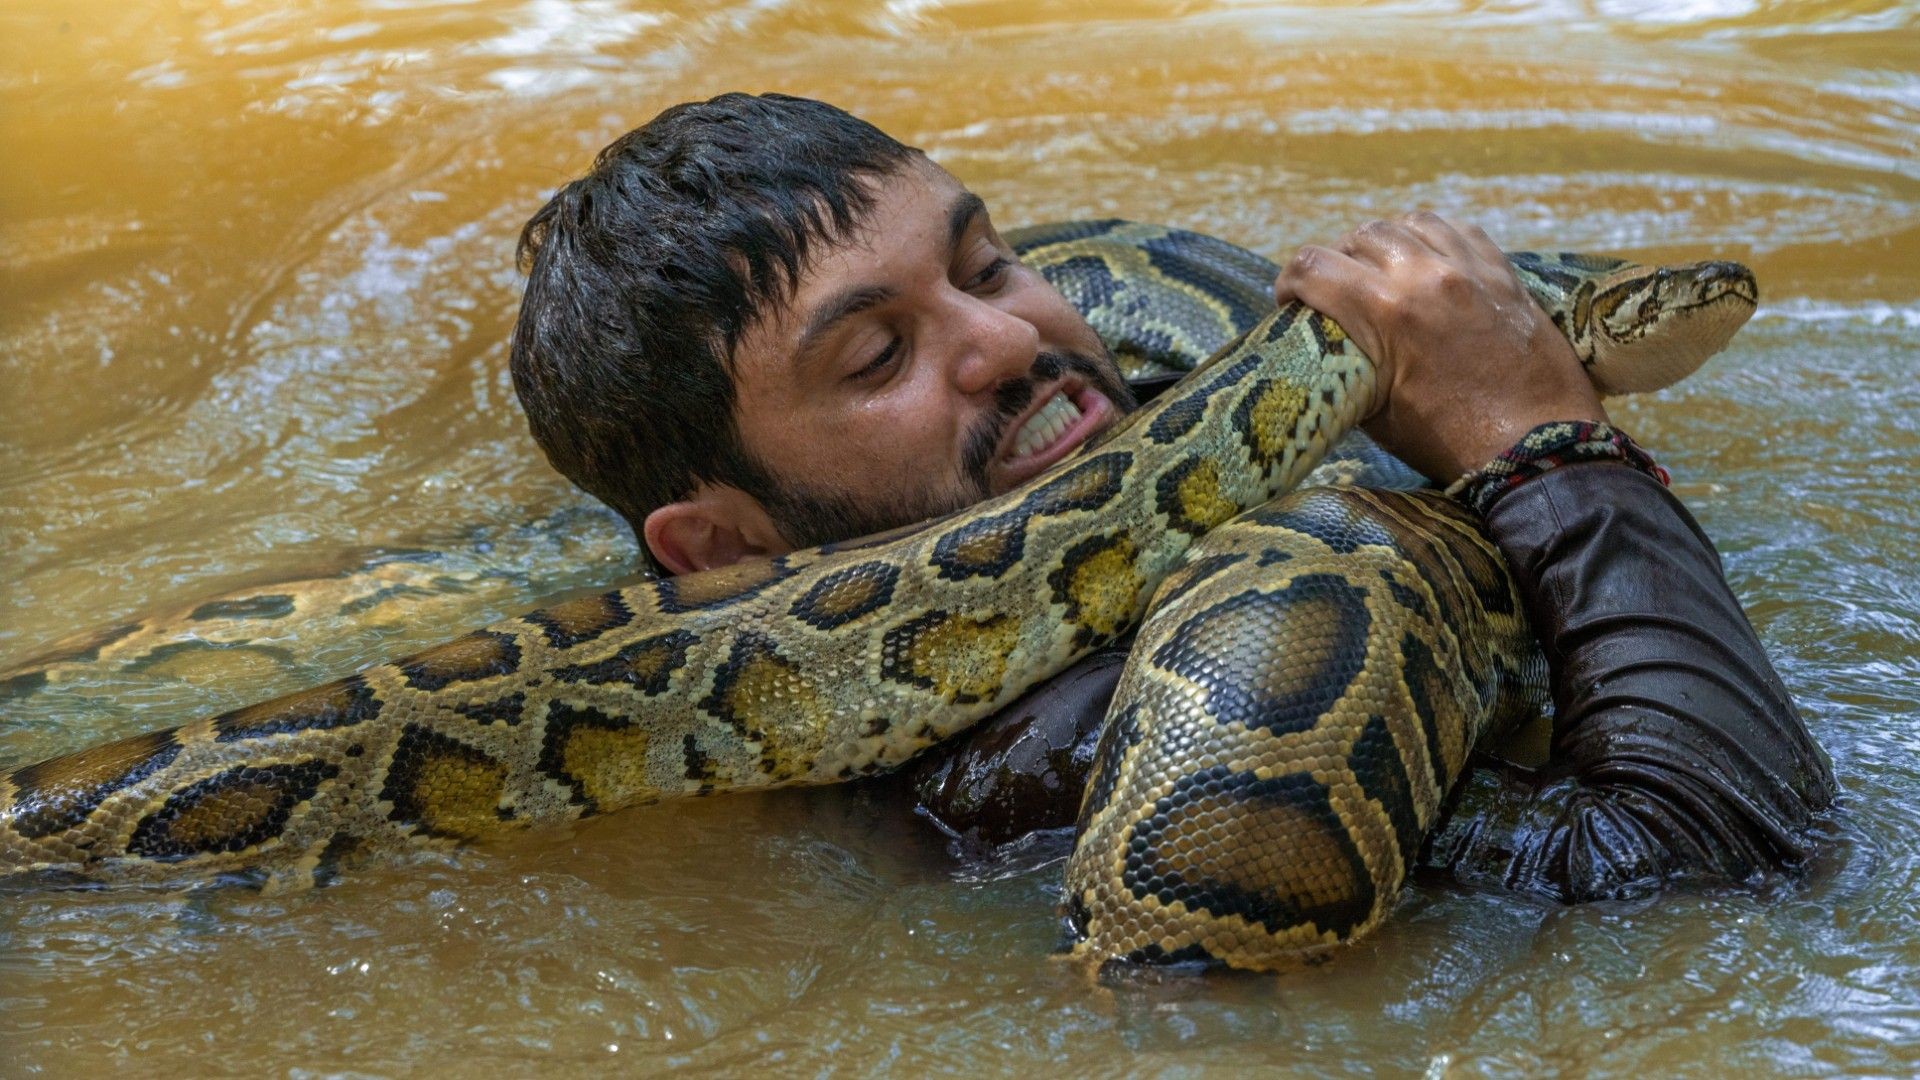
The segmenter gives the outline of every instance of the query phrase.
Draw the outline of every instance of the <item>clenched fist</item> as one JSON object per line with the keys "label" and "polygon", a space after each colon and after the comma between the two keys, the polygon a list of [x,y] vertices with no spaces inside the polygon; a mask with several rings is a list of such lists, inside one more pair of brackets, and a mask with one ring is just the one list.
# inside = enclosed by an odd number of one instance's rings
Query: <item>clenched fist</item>
{"label": "clenched fist", "polygon": [[1607,420],[1603,405],[1569,344],[1523,288],[1503,254],[1481,228],[1457,228],[1429,211],[1361,226],[1332,246],[1307,245],[1299,250],[1274,282],[1276,301],[1298,300],[1334,319],[1378,368],[1380,392],[1364,427],[1382,446],[1436,482],[1448,483],[1504,451],[1534,426],[1554,420]]}

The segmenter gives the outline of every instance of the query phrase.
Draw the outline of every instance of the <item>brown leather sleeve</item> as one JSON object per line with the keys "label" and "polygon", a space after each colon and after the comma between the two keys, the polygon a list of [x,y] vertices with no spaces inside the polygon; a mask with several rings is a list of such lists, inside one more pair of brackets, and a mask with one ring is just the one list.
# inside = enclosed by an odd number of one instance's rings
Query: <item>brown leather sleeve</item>
{"label": "brown leather sleeve", "polygon": [[919,801],[919,811],[956,841],[956,849],[965,857],[983,856],[1032,832],[1073,825],[1092,765],[1098,733],[1126,660],[1130,640],[1094,652],[960,738],[914,760],[907,775]]}
{"label": "brown leather sleeve", "polygon": [[[1741,880],[1767,868],[1790,867],[1809,855],[1808,825],[1834,794],[1829,764],[1807,732],[1722,574],[1718,554],[1686,509],[1652,478],[1617,464],[1583,464],[1560,467],[1514,488],[1491,508],[1488,528],[1512,567],[1550,664],[1556,712],[1550,760],[1537,772],[1473,769],[1451,813],[1423,851],[1422,866],[1470,882],[1548,895],[1565,901],[1624,896],[1675,878]],[[916,761],[908,773],[923,812],[975,857],[1034,831],[1073,824],[1098,730],[1124,661],[1124,646],[1096,652],[966,736]]]}
{"label": "brown leather sleeve", "polygon": [[1808,826],[1835,793],[1829,762],[1810,736],[1724,577],[1718,553],[1688,511],[1657,481],[1636,470],[1608,463],[1561,467],[1512,489],[1488,511],[1488,531],[1508,559],[1549,662],[1555,713],[1548,764],[1529,776],[1478,770],[1468,780],[1452,815],[1430,840],[1423,862],[1463,880],[1548,895],[1567,902],[1628,895],[1676,878],[1743,880],[1762,870],[1794,866],[1809,855]]}

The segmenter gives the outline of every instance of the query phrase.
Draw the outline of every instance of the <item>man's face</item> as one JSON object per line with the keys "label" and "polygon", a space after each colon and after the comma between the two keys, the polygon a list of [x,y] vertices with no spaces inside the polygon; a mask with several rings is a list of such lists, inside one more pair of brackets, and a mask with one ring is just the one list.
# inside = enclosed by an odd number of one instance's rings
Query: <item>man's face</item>
{"label": "man's face", "polygon": [[876,197],[862,229],[814,255],[790,304],[751,326],[735,351],[737,418],[746,450],[772,472],[781,496],[766,509],[789,542],[803,547],[878,531],[953,511],[1016,487],[1061,460],[1133,406],[1124,382],[1100,341],[1076,310],[1036,272],[1018,264],[977,198],[931,163],[918,162],[872,182]]}

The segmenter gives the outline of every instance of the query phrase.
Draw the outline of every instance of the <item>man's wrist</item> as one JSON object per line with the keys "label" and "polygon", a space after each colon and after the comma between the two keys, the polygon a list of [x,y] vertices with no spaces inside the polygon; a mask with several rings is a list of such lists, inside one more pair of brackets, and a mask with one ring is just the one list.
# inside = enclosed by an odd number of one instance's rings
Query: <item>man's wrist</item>
{"label": "man's wrist", "polygon": [[1669,486],[1670,474],[1625,433],[1606,423],[1594,421],[1556,421],[1538,425],[1519,438],[1514,444],[1481,467],[1461,476],[1446,488],[1446,493],[1484,516],[1501,497],[1516,486],[1555,468],[1581,463],[1610,462],[1639,470]]}

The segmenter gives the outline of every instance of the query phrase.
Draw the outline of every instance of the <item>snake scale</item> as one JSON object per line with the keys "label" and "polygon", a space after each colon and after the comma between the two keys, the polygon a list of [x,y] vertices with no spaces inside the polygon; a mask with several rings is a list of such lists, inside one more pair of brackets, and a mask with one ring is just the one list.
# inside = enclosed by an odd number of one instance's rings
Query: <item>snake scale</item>
{"label": "snake scale", "polygon": [[[1319,487],[1285,497],[1374,404],[1374,369],[1333,321],[1296,304],[1263,311],[1261,269],[1234,264],[1238,249],[1186,232],[1112,221],[1031,229],[1017,239],[1023,258],[1055,280],[1134,371],[1180,364],[1201,337],[1240,335],[1090,447],[1020,488],[948,517],[896,532],[571,599],[312,689],[187,724],[100,745],[0,774],[0,871],[100,883],[232,879],[299,888],[351,855],[473,841],[675,796],[844,780],[887,770],[986,717],[1098,646],[1139,630],[1101,745],[1066,883],[1075,954],[1090,961],[1201,958],[1263,969],[1364,932],[1380,920],[1477,738],[1538,693],[1538,664],[1504,568],[1469,516],[1436,494]],[[1648,390],[1690,373],[1747,319],[1757,297],[1750,273],[1733,263],[1645,269],[1608,258],[1515,254],[1512,264],[1606,391]]]}

